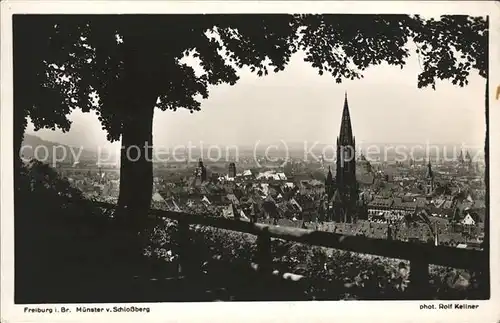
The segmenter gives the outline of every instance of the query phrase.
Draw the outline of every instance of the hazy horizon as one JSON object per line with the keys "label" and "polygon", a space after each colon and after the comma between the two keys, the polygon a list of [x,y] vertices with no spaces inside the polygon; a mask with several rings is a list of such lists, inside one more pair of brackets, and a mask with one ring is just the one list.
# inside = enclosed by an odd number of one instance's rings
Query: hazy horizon
{"label": "hazy horizon", "polygon": [[[469,85],[461,88],[446,81],[437,83],[435,91],[429,88],[417,89],[417,76],[421,69],[416,54],[410,57],[403,69],[384,65],[368,68],[363,74],[364,78],[337,84],[331,76],[320,74],[303,60],[299,52],[292,59],[284,71],[259,78],[247,69],[239,70],[240,79],[235,86],[223,85],[211,87],[209,99],[202,101],[201,110],[192,114],[182,108],[176,112],[155,110],[153,129],[154,146],[171,147],[190,142],[223,145],[252,146],[258,141],[268,144],[283,141],[289,143],[318,142],[324,145],[334,144],[339,131],[345,91],[347,91],[354,136],[357,143],[397,144],[401,143],[465,144],[469,146],[484,146],[485,130],[484,94],[485,80],[475,73],[469,77]],[[45,140],[73,146],[118,148],[120,144],[107,142],[106,135],[94,113],[83,113],[78,110],[69,115],[73,122],[71,130],[64,134],[60,131],[42,130],[35,133],[30,121],[26,133],[36,135]]]}
{"label": "hazy horizon", "polygon": [[[376,146],[405,145],[411,147],[411,145],[424,145],[429,144],[430,146],[443,147],[458,147],[462,145],[465,150],[470,149],[484,149],[484,142],[473,145],[463,145],[463,143],[456,142],[442,143],[431,142],[427,143],[423,142],[388,142],[384,143],[380,142],[363,142],[359,143],[356,143],[356,149],[360,149],[363,151],[365,147],[372,145]],[[316,148],[320,149],[326,146],[330,146],[334,147],[336,143],[328,143],[330,144],[315,142],[286,142],[289,148],[294,149],[304,148],[302,147],[307,144],[307,149],[314,145]],[[76,148],[82,147],[84,149],[95,149],[99,147],[82,145],[74,146],[55,140],[46,139],[46,136],[41,137],[39,132],[33,132],[25,134],[53,144],[60,144]],[[235,146],[239,148],[252,149],[256,146],[248,143],[246,144],[229,144],[226,146],[230,147]],[[283,142],[268,142],[260,141],[259,143],[264,149],[270,145],[283,145]],[[186,146],[187,148],[189,143],[181,144],[174,146],[162,146],[157,148],[168,148],[172,149]],[[205,150],[217,144],[206,142],[201,142]],[[112,145],[113,146],[104,146],[105,149],[110,147],[114,148],[116,146]],[[191,142],[195,144],[199,142]],[[224,148],[223,144],[220,148]],[[196,146],[198,149],[200,146]],[[181,153],[181,150],[177,151]]]}

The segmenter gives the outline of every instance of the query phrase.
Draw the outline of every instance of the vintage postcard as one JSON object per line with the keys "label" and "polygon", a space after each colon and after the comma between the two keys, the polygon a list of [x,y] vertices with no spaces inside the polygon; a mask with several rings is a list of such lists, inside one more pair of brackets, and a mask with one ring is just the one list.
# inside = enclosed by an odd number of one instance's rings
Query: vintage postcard
{"label": "vintage postcard", "polygon": [[222,321],[319,322],[372,320],[403,322],[499,322],[498,238],[499,186],[500,4],[496,1],[274,1],[264,2],[242,1],[3,1],[1,11],[1,322],[73,322],[100,321],[217,322]]}

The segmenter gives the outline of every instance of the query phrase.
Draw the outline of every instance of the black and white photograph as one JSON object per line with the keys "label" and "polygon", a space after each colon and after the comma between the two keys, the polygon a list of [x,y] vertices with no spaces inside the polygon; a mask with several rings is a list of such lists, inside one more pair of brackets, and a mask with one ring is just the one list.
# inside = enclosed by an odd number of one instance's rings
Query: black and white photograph
{"label": "black and white photograph", "polygon": [[[250,307],[226,317],[221,304],[265,304],[269,310],[282,304],[323,304],[311,320],[332,316],[334,311],[364,311],[364,319],[389,317],[419,321],[420,314],[446,321],[499,321],[493,304],[498,285],[498,233],[490,214],[498,207],[498,145],[494,148],[499,99],[498,65],[499,3],[494,1],[460,2],[379,2],[375,1],[285,2],[209,2],[115,2],[46,2],[8,1],[2,3],[2,86],[1,125],[2,309],[2,321],[73,320],[93,320],[101,315],[111,320],[137,314],[166,318],[177,305],[195,313],[199,307],[219,309],[218,317],[232,321],[260,314]],[[412,312],[388,315],[389,308],[370,313],[365,304],[374,310],[396,301],[409,305]],[[164,315],[156,306],[170,306]],[[288,316],[296,310],[282,308]]]}

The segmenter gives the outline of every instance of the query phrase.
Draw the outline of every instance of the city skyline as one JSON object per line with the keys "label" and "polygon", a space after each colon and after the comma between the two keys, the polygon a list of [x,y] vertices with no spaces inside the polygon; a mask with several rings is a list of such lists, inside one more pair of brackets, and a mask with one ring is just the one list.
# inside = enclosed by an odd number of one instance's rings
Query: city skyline
{"label": "city skyline", "polygon": [[[333,144],[340,123],[344,94],[348,93],[354,131],[358,142],[386,144],[407,143],[462,144],[481,147],[484,143],[485,128],[484,105],[484,82],[479,75],[471,75],[469,85],[462,88],[443,82],[437,83],[435,91],[429,88],[417,89],[417,76],[420,70],[418,57],[414,52],[403,69],[383,65],[367,69],[362,79],[337,83],[329,76],[321,76],[307,63],[303,62],[300,54],[293,56],[285,71],[260,78],[243,69],[239,71],[240,79],[235,86],[222,85],[210,88],[210,98],[202,101],[201,110],[192,114],[182,108],[175,112],[156,110],[153,126],[153,146],[170,147],[191,142],[203,142],[209,144],[248,146],[266,138],[265,143],[284,141],[290,143],[317,142],[321,144]],[[59,131],[43,130],[34,133],[32,123],[28,125],[27,133],[36,135],[45,140],[76,146],[98,146],[114,149],[120,146],[119,141],[110,145],[96,115],[75,110],[69,117],[73,122],[70,132],[64,134]],[[443,127],[443,122],[448,123],[449,127]],[[196,64],[186,58],[187,63]]]}

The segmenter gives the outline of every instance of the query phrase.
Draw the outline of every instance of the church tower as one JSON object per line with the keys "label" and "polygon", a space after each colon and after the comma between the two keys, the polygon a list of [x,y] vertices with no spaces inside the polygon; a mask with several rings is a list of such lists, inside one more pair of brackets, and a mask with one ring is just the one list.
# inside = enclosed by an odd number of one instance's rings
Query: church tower
{"label": "church tower", "polygon": [[472,169],[472,159],[470,154],[469,151],[467,151],[464,159],[464,163],[465,165],[469,170]]}
{"label": "church tower", "polygon": [[329,200],[332,198],[335,190],[335,183],[333,179],[333,177],[330,166],[329,165],[327,176],[325,180],[325,191]]}
{"label": "church tower", "polygon": [[434,189],[434,176],[431,165],[430,159],[429,159],[427,167],[426,178],[426,195],[430,195],[433,193]]}
{"label": "church tower", "polygon": [[195,173],[195,177],[199,179],[202,183],[206,181],[207,179],[206,169],[201,158],[200,158],[198,163],[198,167],[196,169]]}
{"label": "church tower", "polygon": [[336,183],[337,190],[336,194],[337,204],[336,218],[342,221],[351,222],[355,216],[358,196],[358,187],[356,177],[355,139],[353,135],[347,97],[346,92],[345,97],[339,136],[337,138]]}
{"label": "church tower", "polygon": [[231,178],[235,178],[236,176],[236,166],[234,162],[232,162],[229,164],[228,173],[228,177]]}
{"label": "church tower", "polygon": [[461,149],[460,152],[457,159],[458,159],[458,161],[459,165],[463,166],[464,162],[464,159],[463,152]]}

